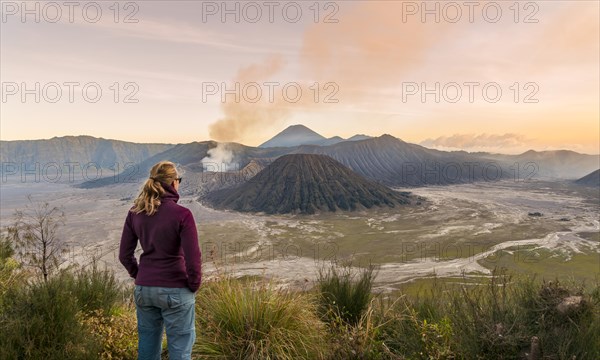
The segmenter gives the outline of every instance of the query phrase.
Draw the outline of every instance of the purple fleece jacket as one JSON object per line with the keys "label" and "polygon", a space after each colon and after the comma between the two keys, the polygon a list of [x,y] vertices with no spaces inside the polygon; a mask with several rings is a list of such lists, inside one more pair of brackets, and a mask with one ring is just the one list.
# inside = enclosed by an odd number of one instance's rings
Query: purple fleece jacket
{"label": "purple fleece jacket", "polygon": [[[172,186],[162,183],[165,192],[161,199],[161,204],[154,215],[148,216],[144,213],[136,214],[129,211],[124,225],[120,244],[119,259],[137,285],[176,288],[188,288],[193,292],[197,291],[201,283],[201,252],[199,248],[197,231],[194,219],[190,210],[177,204],[179,197],[178,193]],[[134,254],[139,239],[143,252],[140,256],[139,266]]]}

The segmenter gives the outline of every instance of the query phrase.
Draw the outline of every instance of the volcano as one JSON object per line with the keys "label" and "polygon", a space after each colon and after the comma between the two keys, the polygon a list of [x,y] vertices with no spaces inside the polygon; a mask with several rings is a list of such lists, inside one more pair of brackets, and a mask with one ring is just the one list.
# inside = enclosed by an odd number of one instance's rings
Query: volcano
{"label": "volcano", "polygon": [[204,200],[216,208],[247,212],[263,212],[269,214],[279,214],[290,213],[311,214],[322,211],[333,211],[342,210],[349,211],[379,207],[394,207],[398,205],[406,205],[411,203],[411,196],[407,193],[400,193],[359,175],[329,156],[313,154],[292,154],[279,157],[247,182],[236,188],[219,190],[208,194]]}

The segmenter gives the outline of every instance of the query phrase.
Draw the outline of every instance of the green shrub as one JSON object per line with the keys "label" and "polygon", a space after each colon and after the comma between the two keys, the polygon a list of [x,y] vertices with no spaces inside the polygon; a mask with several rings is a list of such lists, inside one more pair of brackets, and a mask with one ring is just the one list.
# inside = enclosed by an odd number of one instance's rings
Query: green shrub
{"label": "green shrub", "polygon": [[350,266],[342,267],[332,266],[326,270],[323,268],[319,269],[318,280],[318,288],[320,295],[320,304],[319,308],[321,316],[332,320],[338,317],[351,325],[356,325],[367,308],[372,298],[372,288],[375,276],[374,267],[370,266],[361,270],[358,273],[352,270]]}
{"label": "green shrub", "polygon": [[316,315],[316,305],[310,295],[306,294],[275,289],[272,284],[262,284],[256,281],[243,282],[232,279],[225,279],[205,283],[199,292],[197,299],[197,321],[198,337],[193,351],[205,358],[234,359],[323,359],[326,351],[324,340],[324,327]]}
{"label": "green shrub", "polygon": [[[121,326],[128,323],[121,317],[111,316],[117,306],[121,288],[110,270],[99,271],[94,263],[90,268],[77,270],[69,269],[49,277],[46,282],[32,277],[26,278],[24,273],[14,271],[11,261],[9,248],[0,243],[0,303],[3,307],[0,316],[0,359],[96,359],[110,353],[107,349],[114,352],[108,358],[127,358],[119,355],[131,347],[118,349],[126,340],[118,346],[110,347],[111,343],[120,340],[112,338],[122,332],[127,332],[131,338],[137,333],[134,328]],[[93,334],[100,335],[103,330],[107,330],[107,336],[89,336]],[[100,315],[106,318],[97,319]]]}
{"label": "green shrub", "polygon": [[110,315],[122,293],[121,287],[116,279],[113,271],[98,269],[95,260],[90,267],[80,269],[75,271],[73,281],[70,285],[70,290],[79,302],[82,311],[91,312],[101,310],[104,315]]}
{"label": "green shrub", "polygon": [[112,315],[105,315],[102,310],[97,310],[90,312],[81,317],[80,321],[87,329],[92,334],[96,337],[102,348],[98,358],[104,360],[112,359],[133,360],[137,359],[138,338],[137,323],[135,312],[135,308],[130,306],[124,306],[116,309]]}
{"label": "green shrub", "polygon": [[50,277],[47,282],[38,281],[27,286],[23,286],[6,297],[0,325],[2,336],[0,336],[0,358],[5,359],[97,359],[98,347],[96,342],[88,336],[78,319],[80,307],[77,300],[69,290],[74,280],[72,274],[63,273],[54,277]]}
{"label": "green shrub", "polygon": [[24,274],[19,271],[20,266],[17,261],[13,257],[14,251],[9,240],[3,235],[0,236],[0,314],[4,308],[4,298],[21,283],[24,281]]}

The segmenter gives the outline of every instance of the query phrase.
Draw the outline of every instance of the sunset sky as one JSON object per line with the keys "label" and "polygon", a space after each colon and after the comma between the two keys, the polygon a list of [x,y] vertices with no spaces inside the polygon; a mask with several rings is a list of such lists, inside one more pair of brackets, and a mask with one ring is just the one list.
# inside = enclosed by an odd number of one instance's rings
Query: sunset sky
{"label": "sunset sky", "polygon": [[[600,4],[595,1],[507,1],[453,2],[419,1],[228,2],[225,10],[221,2],[165,1],[109,2],[79,3],[73,7],[31,1],[24,10],[19,2],[2,1],[0,73],[2,84],[0,140],[40,139],[68,135],[85,135],[137,142],[182,143],[212,139],[257,146],[291,124],[303,124],[325,136],[379,135],[387,133],[407,141],[438,149],[516,153],[532,150],[569,149],[586,153],[600,154]],[[234,90],[238,84],[240,100],[222,90]],[[69,86],[74,89],[72,103],[69,98]],[[98,87],[103,93],[93,103]],[[85,84],[88,98],[81,94]]]}

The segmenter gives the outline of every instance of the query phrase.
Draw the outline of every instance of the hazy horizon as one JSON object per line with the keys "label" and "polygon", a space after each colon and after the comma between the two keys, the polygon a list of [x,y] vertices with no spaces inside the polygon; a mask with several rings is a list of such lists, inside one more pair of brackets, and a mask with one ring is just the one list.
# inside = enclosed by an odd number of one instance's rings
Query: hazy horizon
{"label": "hazy horizon", "polygon": [[258,146],[291,124],[303,124],[326,137],[387,134],[434,149],[513,153],[566,149],[583,153],[600,154],[599,3],[594,1],[513,2],[474,2],[467,5],[451,2],[432,2],[396,1],[321,2],[317,3],[274,2],[273,9],[261,3],[228,2],[225,9],[222,2],[121,2],[117,8],[108,3],[76,3],[73,8],[54,2],[32,2],[24,10],[20,2],[2,2],[1,62],[2,98],[0,133],[1,140],[40,139],[80,134],[132,142],[183,143],[212,139]]}
{"label": "hazy horizon", "polygon": [[[0,141],[37,141],[50,140],[56,138],[86,136],[94,138],[115,141],[120,141],[141,144],[184,144],[194,142],[214,141],[219,142],[218,140],[210,139],[199,139],[186,142],[161,142],[133,141],[115,138],[109,138],[87,134],[83,134],[75,135],[69,134],[67,135],[56,135],[48,138],[28,139],[13,139],[7,140],[0,138]],[[428,148],[444,151],[463,151],[473,153],[483,152],[510,155],[518,155],[532,150],[537,152],[550,151],[574,151],[582,154],[593,155],[600,155],[600,151],[593,153],[582,152],[564,148],[550,149],[535,149],[533,148],[517,152],[508,152],[486,151],[485,148],[478,150],[473,150],[454,148],[445,148],[441,146],[432,147],[427,145],[425,140],[421,142],[415,142],[415,144]],[[238,143],[242,145],[257,147],[285,129],[281,129],[268,138],[256,145],[252,145],[241,142],[231,141],[234,143]],[[383,133],[376,135],[362,133],[364,134],[353,134],[356,135],[365,135],[373,137],[379,137],[385,135],[391,135],[404,141],[401,137],[395,136],[392,134]],[[310,128],[312,130],[328,138],[339,136],[337,135],[326,136],[317,130]],[[303,124],[293,124],[288,126],[301,125]]]}

